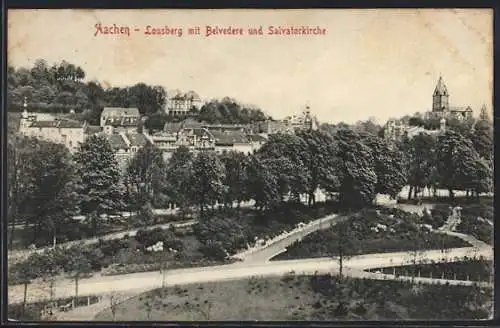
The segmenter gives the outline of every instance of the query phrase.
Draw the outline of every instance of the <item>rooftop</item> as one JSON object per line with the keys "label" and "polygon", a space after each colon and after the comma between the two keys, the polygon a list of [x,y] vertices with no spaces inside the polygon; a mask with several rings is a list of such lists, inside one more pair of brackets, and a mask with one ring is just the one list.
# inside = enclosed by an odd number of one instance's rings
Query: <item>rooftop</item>
{"label": "rooftop", "polygon": [[249,143],[249,139],[246,134],[238,131],[230,132],[222,132],[215,131],[211,132],[214,137],[215,141],[216,144],[223,145],[231,145],[237,143]]}
{"label": "rooftop", "polygon": [[106,117],[113,116],[140,116],[140,114],[138,108],[132,107],[134,108],[113,107],[105,107],[103,110],[101,115]]}
{"label": "rooftop", "polygon": [[30,126],[30,127],[43,128],[70,128],[72,129],[83,128],[83,124],[82,123],[78,121],[66,120],[52,120],[48,121],[34,121]]}

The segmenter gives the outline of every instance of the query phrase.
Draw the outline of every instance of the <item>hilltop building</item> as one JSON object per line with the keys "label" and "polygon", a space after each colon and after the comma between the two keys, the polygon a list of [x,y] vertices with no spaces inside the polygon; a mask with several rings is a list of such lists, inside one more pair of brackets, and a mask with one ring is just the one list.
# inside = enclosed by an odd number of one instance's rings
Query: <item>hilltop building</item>
{"label": "hilltop building", "polygon": [[177,116],[187,116],[192,112],[194,108],[199,108],[201,105],[201,99],[198,94],[193,91],[190,91],[185,94],[177,90],[171,91],[172,96],[168,98],[166,103],[165,112],[170,115]]}

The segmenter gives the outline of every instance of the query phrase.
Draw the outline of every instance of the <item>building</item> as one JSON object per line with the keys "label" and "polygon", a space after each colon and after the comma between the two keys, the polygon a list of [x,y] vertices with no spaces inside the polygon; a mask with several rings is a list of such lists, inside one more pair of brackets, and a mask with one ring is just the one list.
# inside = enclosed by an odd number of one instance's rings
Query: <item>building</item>
{"label": "building", "polygon": [[110,107],[105,107],[101,113],[100,124],[101,127],[109,126],[113,126],[115,128],[121,128],[126,131],[136,130],[140,122],[141,117],[138,108],[132,108]]}
{"label": "building", "polygon": [[432,111],[427,113],[427,118],[454,118],[462,120],[472,118],[472,110],[470,106],[460,107],[450,106],[449,100],[450,96],[447,88],[442,77],[439,78],[432,96]]}
{"label": "building", "polygon": [[195,108],[200,108],[201,104],[201,98],[194,91],[190,91],[186,93],[183,93],[177,90],[173,90],[175,91],[171,91],[172,96],[167,99],[165,111],[167,114],[175,116],[186,116],[190,114]]}
{"label": "building", "polygon": [[143,147],[152,142],[149,136],[148,137],[145,133],[129,132],[130,133],[109,131],[104,133],[107,140],[110,144],[112,148],[115,153],[115,157],[118,163],[121,170],[125,171],[130,161],[135,155],[141,147]]}
{"label": "building", "polygon": [[88,125],[87,122],[81,122],[59,118],[53,115],[45,115],[37,113],[29,113],[27,103],[25,98],[24,106],[24,110],[21,116],[19,129],[19,133],[24,136],[33,137],[59,144],[63,144],[68,148],[70,152],[75,152],[81,143],[90,135],[101,132],[100,127],[92,126]]}
{"label": "building", "polygon": [[384,138],[394,141],[398,141],[405,137],[411,139],[416,136],[422,133],[430,135],[438,135],[442,133],[446,130],[446,119],[441,117],[440,124],[440,128],[436,130],[428,130],[423,127],[417,126],[411,126],[405,123],[401,120],[389,120],[386,124],[384,128]]}
{"label": "building", "polygon": [[247,134],[242,131],[219,131],[215,130],[210,132],[213,137],[215,150],[219,154],[224,152],[233,151],[244,152],[242,153],[248,154],[253,151],[253,146]]}

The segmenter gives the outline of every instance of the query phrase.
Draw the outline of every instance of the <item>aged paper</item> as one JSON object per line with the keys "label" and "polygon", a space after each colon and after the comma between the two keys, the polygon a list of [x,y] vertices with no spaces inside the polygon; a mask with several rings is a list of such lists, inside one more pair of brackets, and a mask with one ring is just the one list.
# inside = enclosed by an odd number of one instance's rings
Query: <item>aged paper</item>
{"label": "aged paper", "polygon": [[9,317],[14,320],[405,320],[488,319],[492,315],[493,193],[493,11],[488,9],[436,9],[170,10],[18,10],[8,11],[8,96],[10,161],[9,212]]}

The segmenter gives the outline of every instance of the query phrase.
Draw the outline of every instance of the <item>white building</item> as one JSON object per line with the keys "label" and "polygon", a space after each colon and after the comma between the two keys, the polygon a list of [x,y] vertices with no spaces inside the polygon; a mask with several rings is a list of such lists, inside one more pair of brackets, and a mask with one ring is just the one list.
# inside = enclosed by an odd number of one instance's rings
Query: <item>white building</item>
{"label": "white building", "polygon": [[201,98],[194,91],[190,91],[184,94],[178,90],[174,90],[168,93],[172,95],[167,99],[165,110],[167,114],[175,116],[186,116],[196,108],[200,108],[201,104]]}
{"label": "white building", "polygon": [[88,125],[86,122],[81,122],[72,120],[60,119],[53,115],[47,115],[36,113],[29,113],[28,110],[26,100],[24,101],[24,110],[21,116],[19,131],[19,133],[25,136],[32,137],[56,143],[65,145],[71,152],[75,152],[88,136],[99,132],[101,128]]}
{"label": "white building", "polygon": [[100,124],[101,127],[109,126],[113,126],[115,128],[121,128],[122,130],[131,131],[131,132],[136,131],[137,127],[140,122],[140,114],[138,108],[132,108],[110,107],[105,107],[101,113]]}

